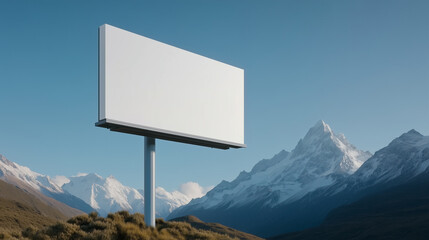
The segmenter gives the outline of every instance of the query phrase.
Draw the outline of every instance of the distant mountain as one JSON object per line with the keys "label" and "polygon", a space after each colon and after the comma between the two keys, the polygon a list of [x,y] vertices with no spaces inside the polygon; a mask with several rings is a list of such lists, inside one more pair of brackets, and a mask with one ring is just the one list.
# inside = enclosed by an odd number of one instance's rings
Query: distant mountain
{"label": "distant mountain", "polygon": [[[109,213],[124,210],[143,213],[144,209],[144,205],[143,190],[139,190],[122,185],[119,181],[112,176],[105,179],[95,173],[85,174],[68,178],[63,177],[62,181],[66,183],[61,186],[57,185],[54,180],[48,176],[37,173],[28,168],[13,162],[0,155],[0,179],[4,181],[24,189],[50,205],[54,205],[66,216],[75,216],[84,212],[88,213],[96,210],[101,215],[105,216]],[[156,217],[166,217],[175,209],[183,205],[188,203],[192,198],[178,191],[169,192],[161,187],[156,187]]]}
{"label": "distant mountain", "polygon": [[176,221],[177,222],[187,222],[193,227],[200,230],[207,230],[218,233],[227,235],[233,238],[238,238],[241,240],[262,240],[262,238],[256,236],[248,233],[243,232],[230,228],[218,223],[206,223],[194,216],[186,216],[182,217],[169,220],[172,222]]}
{"label": "distant mountain", "polygon": [[80,199],[64,191],[51,180],[49,176],[43,175],[32,171],[28,168],[20,165],[8,160],[2,155],[0,155],[0,179],[8,183],[18,187],[30,193],[46,204],[54,207],[60,211],[66,216],[70,217],[83,213],[83,211],[88,212],[93,210],[90,206]]}
{"label": "distant mountain", "polygon": [[429,138],[422,135],[414,130],[408,132],[395,139],[386,147],[376,152],[374,156],[348,179],[343,183],[338,184],[338,187],[344,188],[347,187],[347,191],[358,192],[367,189],[371,192],[371,188],[386,188],[391,185],[396,185],[406,182],[425,171],[429,165]]}
{"label": "distant mountain", "polygon": [[387,146],[378,151],[359,168],[354,174],[347,178],[330,186],[319,189],[309,194],[293,205],[287,206],[288,210],[289,218],[285,217],[279,218],[279,220],[290,226],[281,228],[286,232],[299,230],[320,224],[331,210],[343,205],[352,203],[362,198],[408,182],[412,181],[426,171],[429,165],[429,137],[422,135],[414,130],[412,130],[395,139]]}
{"label": "distant mountain", "polygon": [[[320,225],[332,210],[341,206],[353,203],[368,196],[369,197],[395,187],[410,183],[409,188],[411,188],[416,179],[421,178],[428,171],[429,161],[429,137],[422,135],[414,130],[412,130],[395,139],[387,146],[378,151],[369,159],[352,175],[332,185],[318,189],[308,194],[298,201],[283,206],[277,210],[280,214],[271,213],[272,220],[280,224],[276,224],[270,227],[271,232],[264,232],[266,236],[273,235],[301,230]],[[408,204],[406,199],[404,199],[403,205]]]}
{"label": "distant mountain", "polygon": [[18,187],[0,180],[0,233],[4,233],[19,232],[28,227],[32,227],[37,228],[50,225],[54,223],[58,220],[65,220],[66,216],[62,214],[59,210],[46,204],[33,195]]}
{"label": "distant mountain", "polygon": [[[160,187],[156,187],[155,191],[156,205],[155,203],[156,213],[157,217],[160,217],[165,218],[174,210],[181,206],[185,205],[190,202],[192,198],[178,191],[169,192],[164,189],[165,188]],[[143,197],[144,193],[144,190],[140,189],[139,188],[139,192]]]}
{"label": "distant mountain", "polygon": [[46,189],[47,191],[56,192],[62,192],[61,187],[52,182],[49,176],[44,175],[34,172],[27,167],[20,165],[9,160],[1,154],[0,157],[0,178],[7,179],[11,177],[14,177],[20,180],[35,189],[42,191],[42,189]]}
{"label": "distant mountain", "polygon": [[[132,213],[138,212],[143,213],[144,211],[144,199],[142,190],[137,190],[133,188],[122,185],[119,181],[112,176],[105,178],[93,173],[89,174],[85,174],[68,178],[71,180],[62,186],[64,190],[78,197],[83,200],[103,216],[107,216],[108,213],[122,210],[126,210]],[[159,186],[156,190],[156,217],[166,217],[173,210],[178,207],[187,203],[191,200],[185,195],[177,191],[169,193]]]}
{"label": "distant mountain", "polygon": [[321,188],[331,186],[342,181],[357,170],[372,154],[359,150],[347,141],[343,134],[335,134],[325,122],[320,121],[310,129],[304,138],[299,141],[293,152],[282,151],[271,159],[259,161],[249,173],[244,171],[232,182],[223,181],[203,197],[192,201],[188,204],[175,210],[169,215],[169,219],[186,215],[194,215],[206,221],[217,222],[248,232],[263,236],[272,235],[272,230],[282,224],[275,221],[274,215],[282,215],[281,209],[286,205],[296,202],[311,192]]}
{"label": "distant mountain", "polygon": [[411,239],[415,240],[428,238],[429,234],[429,172],[427,168],[424,172],[408,183],[398,185],[365,197],[351,204],[344,205],[331,211],[321,226],[298,232],[290,233],[270,238],[270,240],[300,240],[323,239],[335,240],[350,239],[387,239],[391,240],[402,239]]}

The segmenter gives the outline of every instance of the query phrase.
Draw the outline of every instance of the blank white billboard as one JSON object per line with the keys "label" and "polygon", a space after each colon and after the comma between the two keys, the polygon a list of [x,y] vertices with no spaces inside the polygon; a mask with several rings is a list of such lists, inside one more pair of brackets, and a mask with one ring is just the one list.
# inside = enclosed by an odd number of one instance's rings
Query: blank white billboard
{"label": "blank white billboard", "polygon": [[230,147],[238,148],[245,147],[244,142],[244,70],[218,61],[214,60],[108,25],[102,25],[99,29],[99,122],[95,125],[117,131],[194,144],[226,149]]}

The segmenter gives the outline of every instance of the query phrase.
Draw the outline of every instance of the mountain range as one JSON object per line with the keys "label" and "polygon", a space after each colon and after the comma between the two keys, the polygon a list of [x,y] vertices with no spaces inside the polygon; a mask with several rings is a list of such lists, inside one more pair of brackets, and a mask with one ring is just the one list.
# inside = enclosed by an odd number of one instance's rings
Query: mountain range
{"label": "mountain range", "polygon": [[357,149],[347,141],[344,135],[336,135],[325,122],[319,121],[315,126],[311,128],[303,139],[299,141],[295,148],[291,153],[283,150],[271,159],[263,160],[256,164],[250,172],[242,171],[235,180],[231,182],[223,181],[205,196],[202,198],[191,201],[190,204],[179,210],[181,211],[187,208],[197,209],[238,208],[249,204],[253,205],[257,204],[271,208],[300,198],[309,192],[324,186],[331,185],[344,177],[353,173],[371,156],[371,153],[362,151]]}
{"label": "mountain range", "polygon": [[[94,173],[88,174],[79,174],[76,176],[62,179],[63,185],[57,184],[55,180],[45,175],[33,171],[27,167],[15,163],[0,154],[0,179],[21,189],[35,196],[44,203],[57,209],[63,214],[68,217],[74,216],[80,214],[96,211],[102,216],[106,216],[108,213],[122,210],[126,210],[132,213],[137,212],[143,212],[144,206],[143,190],[139,190],[122,185],[119,181],[112,176],[104,178]],[[192,198],[178,191],[169,192],[161,187],[156,187],[156,217],[165,217],[176,208],[189,202]]]}
{"label": "mountain range", "polygon": [[[292,151],[282,150],[270,159],[264,159],[257,163],[249,172],[243,171],[231,182],[223,181],[201,198],[194,198],[178,191],[169,192],[160,187],[156,188],[156,216],[171,219],[184,219],[196,226],[209,226],[219,229],[217,223],[259,236],[275,239],[311,239],[315,236],[327,239],[341,239],[359,236],[366,238],[372,234],[383,235],[389,228],[382,228],[362,233],[358,226],[367,227],[373,224],[380,224],[380,219],[385,219],[383,223],[398,224],[388,219],[399,219],[417,223],[413,225],[397,225],[396,229],[408,230],[400,226],[423,226],[427,219],[424,214],[416,214],[417,209],[425,213],[429,213],[427,202],[429,195],[419,193],[429,185],[429,138],[413,130],[403,134],[395,139],[387,146],[374,153],[360,150],[350,143],[343,134],[336,134],[324,121],[319,121],[309,130]],[[34,172],[28,168],[13,162],[0,155],[0,179],[23,192],[38,200],[24,201],[25,206],[30,206],[33,215],[43,213],[39,210],[51,208],[49,212],[62,219],[87,212],[96,211],[103,216],[115,211],[143,212],[143,194],[141,190],[125,186],[112,176],[104,178],[94,173],[77,175],[69,178],[63,177],[60,182],[48,176]],[[17,209],[21,203],[10,202],[16,200],[10,199],[3,200],[6,205]],[[415,235],[405,235],[416,239],[425,232],[414,229]],[[7,197],[5,192],[0,192],[0,198]],[[390,196],[398,201],[390,200],[384,196]],[[368,203],[373,203],[374,207],[368,207]],[[195,217],[182,217],[194,214]],[[373,211],[378,214],[375,219]]]}
{"label": "mountain range", "polygon": [[[100,215],[105,216],[109,213],[122,210],[126,210],[132,213],[138,212],[143,213],[144,209],[144,195],[143,190],[139,190],[122,185],[119,181],[112,176],[104,178],[94,173],[89,174],[81,174],[78,176],[70,177],[69,182],[64,184],[61,188],[69,193],[82,199],[98,212]],[[156,187],[156,217],[165,217],[176,208],[189,202],[192,199],[180,192],[176,191],[170,193],[161,187]]]}
{"label": "mountain range", "polygon": [[2,155],[0,155],[0,179],[7,183],[8,183],[31,194],[44,203],[57,209],[65,216],[69,217],[84,213],[84,212],[94,210],[82,200],[64,191],[52,181],[50,177],[32,171],[28,168],[12,162]]}
{"label": "mountain range", "polygon": [[405,184],[427,171],[429,164],[429,137],[423,136],[414,129],[393,140],[389,145],[373,154],[359,150],[347,141],[343,134],[335,134],[325,122],[319,121],[306,135],[291,152],[282,151],[270,159],[263,160],[256,164],[250,172],[241,172],[237,178],[231,182],[223,181],[203,197],[196,199],[172,212],[168,218],[173,218],[192,214],[205,221],[216,222],[263,237],[267,237],[309,228],[320,225],[329,213],[335,208],[355,202],[362,198],[401,184]]}
{"label": "mountain range", "polygon": [[[54,238],[69,239],[73,238],[98,239],[128,239],[129,237],[133,239],[152,234],[152,238],[172,239],[168,232],[173,234],[175,239],[201,238],[214,239],[227,239],[260,240],[262,238],[230,228],[217,223],[206,223],[193,216],[188,216],[176,219],[166,222],[161,219],[157,219],[157,229],[151,229],[143,225],[144,218],[140,212],[133,215],[126,211],[120,211],[110,214],[105,218],[100,217],[93,212],[87,215],[84,214],[71,218],[64,215],[57,209],[55,205],[51,206],[41,201],[36,196],[17,186],[0,180],[0,239],[49,239]],[[161,197],[169,197],[167,191],[161,192]],[[124,228],[120,221],[128,222]],[[98,178],[102,178],[95,174],[90,174]],[[147,234],[135,234],[140,231]]]}

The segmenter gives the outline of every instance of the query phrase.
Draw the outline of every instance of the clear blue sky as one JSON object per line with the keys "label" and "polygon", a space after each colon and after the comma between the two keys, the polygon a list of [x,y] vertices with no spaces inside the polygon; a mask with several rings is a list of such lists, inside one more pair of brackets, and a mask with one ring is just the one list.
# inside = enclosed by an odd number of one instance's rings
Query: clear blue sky
{"label": "clear blue sky", "polygon": [[127,186],[143,188],[143,138],[109,131],[93,126],[97,119],[97,28],[106,23],[215,59],[245,69],[245,141],[247,149],[225,151],[162,141],[158,141],[157,149],[156,184],[171,191],[186,181],[194,181],[206,186],[218,184],[222,179],[233,180],[241,170],[249,170],[259,160],[270,157],[283,149],[290,150],[319,119],[325,120],[335,131],[344,133],[351,143],[364,150],[375,151],[388,144],[392,139],[413,128],[429,136],[429,1],[341,1],[200,1],[22,1],[6,0],[0,2],[0,153],[12,160],[43,174],[72,176],[80,172],[95,172],[105,177],[113,175]]}

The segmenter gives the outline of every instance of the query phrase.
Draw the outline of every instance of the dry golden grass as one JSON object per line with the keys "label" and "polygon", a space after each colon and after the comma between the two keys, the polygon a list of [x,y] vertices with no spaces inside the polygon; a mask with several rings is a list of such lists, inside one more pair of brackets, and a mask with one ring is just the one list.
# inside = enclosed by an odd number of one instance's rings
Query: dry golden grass
{"label": "dry golden grass", "polygon": [[49,217],[43,215],[38,211],[22,203],[11,200],[0,198],[0,239],[4,239],[11,238],[12,235],[18,237],[23,229],[30,227],[37,228],[48,226],[55,223],[57,221]]}
{"label": "dry golden grass", "polygon": [[26,190],[0,180],[0,198],[5,200],[9,200],[31,209],[41,215],[57,220],[65,220],[68,218],[65,216],[53,206],[48,205],[35,196],[27,192]]}
{"label": "dry golden grass", "polygon": [[95,213],[81,215],[71,218],[65,223],[64,216],[55,209],[41,202],[33,196],[13,186],[0,181],[0,194],[13,199],[5,199],[0,197],[0,239],[78,239],[88,240],[93,239],[131,239],[153,239],[168,240],[172,239],[185,240],[201,239],[202,240],[222,240],[239,239],[233,237],[238,236],[226,231],[219,231],[215,232],[210,229],[200,229],[193,227],[188,222],[167,222],[161,219],[157,219],[156,228],[147,227],[144,222],[144,215],[138,213],[134,214],[130,214],[125,211],[109,214],[106,218],[100,217]]}
{"label": "dry golden grass", "polygon": [[200,230],[192,227],[189,223],[181,222],[167,222],[161,219],[157,219],[156,228],[147,227],[144,222],[144,216],[138,213],[130,214],[126,211],[121,211],[113,214],[109,214],[106,218],[100,217],[94,212],[88,215],[81,215],[70,219],[66,222],[60,222],[45,228],[37,230],[33,228],[29,228],[22,232],[22,238],[38,239],[42,240],[49,239],[85,239],[89,240],[102,239],[147,240],[157,239],[164,240],[226,240],[237,239],[224,234],[217,233],[206,230]]}

